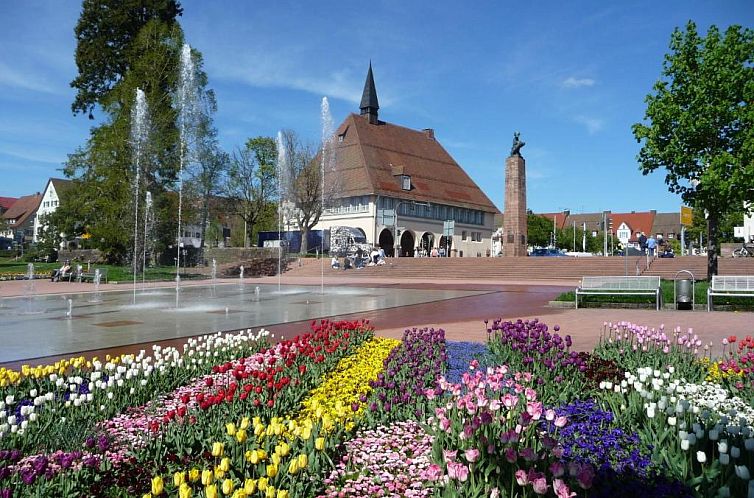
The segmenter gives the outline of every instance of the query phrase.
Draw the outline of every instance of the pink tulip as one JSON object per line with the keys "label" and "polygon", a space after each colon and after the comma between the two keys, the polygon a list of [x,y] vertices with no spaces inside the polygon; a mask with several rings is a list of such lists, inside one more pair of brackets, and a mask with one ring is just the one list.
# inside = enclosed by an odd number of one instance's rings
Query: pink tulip
{"label": "pink tulip", "polygon": [[558,498],[571,498],[577,495],[575,492],[571,492],[569,488],[562,479],[555,479],[553,483],[554,490]]}
{"label": "pink tulip", "polygon": [[474,448],[470,448],[465,451],[465,455],[466,459],[469,463],[473,463],[477,461],[478,460],[480,456],[480,452],[478,449]]}
{"label": "pink tulip", "polygon": [[547,493],[549,486],[545,477],[540,477],[532,480],[532,485],[535,493],[542,495]]}
{"label": "pink tulip", "polygon": [[529,483],[528,476],[526,471],[522,469],[520,469],[515,472],[515,476],[517,483],[521,486],[525,486]]}

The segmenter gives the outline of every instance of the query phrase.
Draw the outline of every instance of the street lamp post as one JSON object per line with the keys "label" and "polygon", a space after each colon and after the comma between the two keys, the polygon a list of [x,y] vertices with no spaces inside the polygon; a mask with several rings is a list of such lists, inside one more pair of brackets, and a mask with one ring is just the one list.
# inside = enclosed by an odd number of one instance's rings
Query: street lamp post
{"label": "street lamp post", "polygon": [[394,219],[393,231],[394,235],[394,257],[398,257],[398,249],[400,246],[398,236],[398,210],[400,206],[404,203],[408,203],[414,205],[426,207],[430,207],[430,202],[419,202],[411,200],[400,200],[394,207],[395,214]]}

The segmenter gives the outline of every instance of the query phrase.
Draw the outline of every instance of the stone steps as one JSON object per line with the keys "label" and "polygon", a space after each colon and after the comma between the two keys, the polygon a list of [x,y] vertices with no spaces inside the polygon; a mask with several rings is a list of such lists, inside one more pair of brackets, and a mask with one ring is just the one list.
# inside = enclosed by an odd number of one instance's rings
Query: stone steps
{"label": "stone steps", "polygon": [[[626,264],[622,257],[557,258],[530,258],[388,258],[386,265],[345,271],[330,269],[329,259],[325,260],[325,275],[331,275],[335,272],[344,277],[441,279],[518,280],[578,280],[584,276],[598,276],[625,275]],[[672,259],[656,259],[642,275],[656,275],[671,280],[680,269],[690,269],[697,279],[706,279],[706,257],[680,257]],[[749,259],[721,259],[719,264],[720,274],[735,275],[754,275],[754,258]],[[285,274],[289,276],[314,277],[321,275],[321,261],[316,259],[300,259],[300,266],[294,262]],[[642,258],[630,257],[628,261],[628,275],[636,275],[636,266]]]}

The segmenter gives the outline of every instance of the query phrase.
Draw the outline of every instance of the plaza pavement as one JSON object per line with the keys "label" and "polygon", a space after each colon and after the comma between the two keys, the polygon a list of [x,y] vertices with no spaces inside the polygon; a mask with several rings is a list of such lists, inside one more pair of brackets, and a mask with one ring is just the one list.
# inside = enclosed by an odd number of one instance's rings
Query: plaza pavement
{"label": "plaza pavement", "polygon": [[[750,312],[658,311],[647,309],[567,309],[551,307],[547,303],[562,292],[575,289],[576,281],[506,281],[497,283],[475,279],[464,280],[376,278],[339,277],[334,273],[324,278],[324,286],[390,287],[415,290],[438,289],[486,290],[485,294],[335,317],[342,319],[369,319],[380,336],[400,338],[407,327],[432,327],[445,329],[448,340],[485,342],[487,335],[484,320],[499,318],[509,320],[538,318],[550,326],[559,325],[561,334],[571,334],[577,350],[589,350],[597,343],[605,322],[626,321],[654,327],[664,324],[667,330],[679,325],[684,331],[690,328],[705,342],[714,342],[717,354],[721,338],[731,335],[754,335],[754,321]],[[93,291],[93,285],[89,283],[52,282],[38,279],[35,283],[36,294],[50,294]],[[305,285],[321,285],[321,279],[313,277],[290,277],[282,276],[247,279],[262,284]],[[290,337],[309,329],[309,322],[281,323],[267,328],[278,337]],[[106,350],[86,351],[85,356],[135,352],[149,347],[150,341]],[[0,282],[0,297],[24,296],[25,281]],[[131,289],[129,283],[101,284],[100,291]],[[23,361],[32,364],[53,362],[60,357],[46,357]],[[183,344],[186,338],[160,342],[163,346]],[[237,279],[219,279],[217,284],[236,283]],[[174,287],[174,282],[160,282],[157,287]],[[2,365],[16,369],[21,362],[10,362]],[[206,285],[208,282],[187,282],[181,285]],[[200,331],[198,335],[214,331]]]}

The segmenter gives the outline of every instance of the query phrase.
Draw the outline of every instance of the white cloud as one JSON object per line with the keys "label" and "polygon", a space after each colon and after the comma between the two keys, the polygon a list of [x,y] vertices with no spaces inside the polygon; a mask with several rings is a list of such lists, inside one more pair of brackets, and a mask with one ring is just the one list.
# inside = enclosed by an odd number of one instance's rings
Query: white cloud
{"label": "white cloud", "polygon": [[562,82],[562,86],[566,88],[592,87],[596,83],[594,79],[586,78],[576,78],[572,76],[566,79]]}
{"label": "white cloud", "polygon": [[61,89],[47,81],[43,78],[39,76],[17,70],[6,64],[0,62],[0,87],[5,87],[16,88],[31,91],[52,94],[64,94],[66,88]]}
{"label": "white cloud", "polygon": [[598,132],[602,129],[604,125],[604,121],[601,119],[582,115],[578,115],[574,117],[574,121],[585,126],[589,134],[592,135]]}

